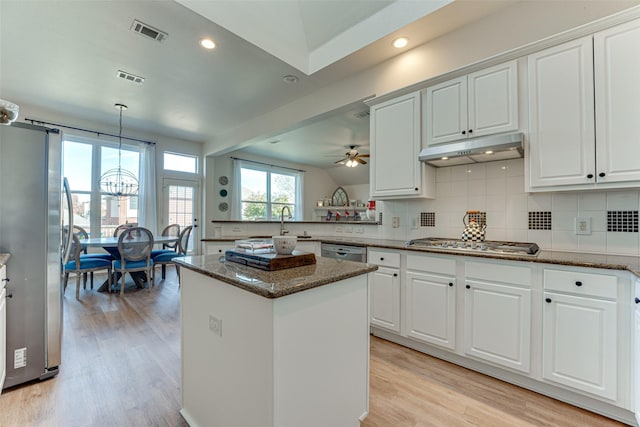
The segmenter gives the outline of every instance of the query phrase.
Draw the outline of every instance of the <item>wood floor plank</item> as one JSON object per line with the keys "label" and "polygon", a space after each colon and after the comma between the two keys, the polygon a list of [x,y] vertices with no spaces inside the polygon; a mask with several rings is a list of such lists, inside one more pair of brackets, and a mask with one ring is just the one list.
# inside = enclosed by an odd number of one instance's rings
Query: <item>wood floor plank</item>
{"label": "wood floor plank", "polygon": [[[151,291],[128,286],[125,295],[99,293],[95,290],[81,290],[81,301],[76,301],[74,292],[67,293],[64,302],[63,356],[60,375],[52,379],[6,390],[0,396],[0,427],[172,426],[181,427],[188,425],[180,416],[180,293],[174,268],[167,268],[167,280],[158,283]],[[598,427],[621,426],[617,422],[377,338],[371,337],[370,412],[362,427],[491,426],[594,426]],[[104,278],[96,275],[95,282],[100,283]]]}

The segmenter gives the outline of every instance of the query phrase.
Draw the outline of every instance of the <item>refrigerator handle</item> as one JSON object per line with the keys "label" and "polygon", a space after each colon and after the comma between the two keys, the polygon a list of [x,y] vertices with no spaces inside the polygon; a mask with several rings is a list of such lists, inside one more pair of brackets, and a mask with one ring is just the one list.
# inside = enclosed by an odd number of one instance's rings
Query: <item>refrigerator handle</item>
{"label": "refrigerator handle", "polygon": [[[67,206],[68,218],[68,225],[69,233],[73,233],[73,210],[71,194],[70,186],[66,177],[63,177],[63,192],[65,196]],[[70,249],[73,239],[71,238],[71,234],[69,234],[64,241],[65,243],[65,248],[63,248],[63,255],[62,264],[64,265],[68,262]],[[64,229],[62,231],[64,234]]]}

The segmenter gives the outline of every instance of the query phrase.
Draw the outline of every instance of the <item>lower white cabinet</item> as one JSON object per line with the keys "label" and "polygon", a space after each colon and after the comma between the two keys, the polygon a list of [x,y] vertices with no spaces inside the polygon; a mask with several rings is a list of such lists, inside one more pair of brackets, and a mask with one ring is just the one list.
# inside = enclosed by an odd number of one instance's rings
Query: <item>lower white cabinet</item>
{"label": "lower white cabinet", "polygon": [[401,299],[400,288],[401,284],[400,277],[400,255],[394,252],[374,251],[369,250],[368,253],[368,263],[375,264],[379,266],[378,270],[370,274],[370,320],[371,324],[398,333],[400,332],[400,311]]}
{"label": "lower white cabinet", "polygon": [[640,426],[640,279],[636,279],[635,284],[635,288],[634,303],[635,307],[634,314],[634,334],[635,343],[634,356],[632,360],[634,372],[634,396],[635,418]]}
{"label": "lower white cabinet", "polygon": [[230,241],[231,242],[204,242],[205,247],[203,251],[205,255],[217,254],[224,255],[226,250],[233,249],[235,246],[234,242]]}
{"label": "lower white cabinet", "polygon": [[464,350],[465,354],[522,372],[530,373],[531,345],[531,268],[519,265],[517,263],[505,264],[478,262],[465,262],[464,319]]}
{"label": "lower white cabinet", "polygon": [[453,350],[456,344],[455,336],[456,330],[456,295],[455,260],[428,256],[412,255],[407,255],[407,271],[405,277],[405,286],[406,290],[405,303],[406,335],[411,338]]}
{"label": "lower white cabinet", "polygon": [[6,266],[0,266],[0,393],[1,393],[4,383],[6,375],[6,290],[5,286],[6,270]]}
{"label": "lower white cabinet", "polygon": [[542,356],[543,360],[543,379],[558,383],[605,398],[616,401],[617,396],[617,375],[618,371],[617,340],[617,305],[616,301],[617,279],[613,276],[546,269],[544,273],[543,344]]}

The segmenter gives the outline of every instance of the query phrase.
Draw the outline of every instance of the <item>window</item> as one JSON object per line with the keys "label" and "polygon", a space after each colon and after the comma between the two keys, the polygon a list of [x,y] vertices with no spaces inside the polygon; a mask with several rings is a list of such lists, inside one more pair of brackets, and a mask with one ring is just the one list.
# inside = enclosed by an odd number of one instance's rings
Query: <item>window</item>
{"label": "window", "polygon": [[167,170],[197,174],[197,160],[198,160],[196,156],[192,156],[167,152],[164,152],[163,159],[164,169]]}
{"label": "window", "polygon": [[[136,196],[120,200],[101,194],[99,186],[99,180],[101,175],[110,169],[117,168],[118,164],[118,151],[117,144],[113,143],[71,136],[66,136],[63,147],[63,176],[67,177],[70,185],[74,212],[73,223],[82,227],[89,233],[90,237],[101,237],[112,236],[115,229],[119,224],[138,222],[138,197]],[[139,151],[137,147],[123,145],[121,153],[121,164],[123,169],[127,169],[139,179]]]}
{"label": "window", "polygon": [[300,218],[302,202],[300,194],[302,176],[300,172],[262,165],[254,165],[243,162],[240,166],[240,208],[242,220],[279,220],[283,208],[287,205],[293,218]]}

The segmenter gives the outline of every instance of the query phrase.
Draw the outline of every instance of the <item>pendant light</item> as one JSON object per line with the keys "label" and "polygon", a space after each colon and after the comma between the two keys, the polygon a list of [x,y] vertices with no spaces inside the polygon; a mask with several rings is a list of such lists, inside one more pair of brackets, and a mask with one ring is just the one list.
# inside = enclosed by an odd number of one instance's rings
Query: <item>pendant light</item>
{"label": "pendant light", "polygon": [[131,172],[121,167],[122,126],[122,111],[128,108],[126,105],[118,103],[114,106],[120,109],[119,122],[119,135],[118,158],[118,167],[107,171],[100,177],[99,186],[102,194],[116,198],[124,199],[131,196],[135,196],[138,194],[139,184],[135,175]]}
{"label": "pendant light", "polygon": [[0,99],[0,124],[5,125],[9,125],[17,119],[19,111],[18,105],[2,99]]}

